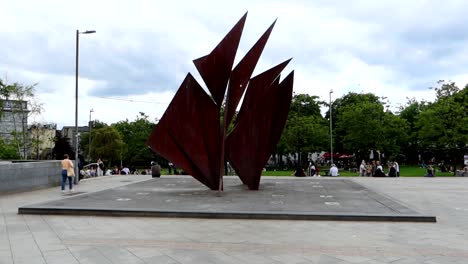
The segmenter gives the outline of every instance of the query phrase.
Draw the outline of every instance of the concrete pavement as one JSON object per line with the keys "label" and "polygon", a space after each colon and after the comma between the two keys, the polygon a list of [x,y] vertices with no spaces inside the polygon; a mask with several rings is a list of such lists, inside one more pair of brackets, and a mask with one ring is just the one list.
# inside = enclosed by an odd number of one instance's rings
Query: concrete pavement
{"label": "concrete pavement", "polygon": [[249,191],[236,176],[223,177],[224,192],[219,192],[210,190],[193,178],[188,176],[167,176],[162,178],[156,178],[102,191],[89,193],[74,192],[72,196],[62,199],[19,207],[18,212],[22,214],[39,214],[109,216],[144,216],[203,218],[302,220],[334,220],[357,221],[395,221],[436,222],[435,216],[428,216],[415,211],[348,178],[328,177],[311,178],[281,177],[263,177],[260,187],[260,191]]}
{"label": "concrete pavement", "polygon": [[[391,263],[395,264],[414,263],[468,263],[468,178],[416,178],[351,178],[356,182],[393,198],[415,210],[437,216],[438,223],[312,221],[217,219],[113,217],[40,215],[17,215],[18,207],[30,204],[60,199],[62,195],[59,187],[17,194],[0,196],[0,263],[174,263],[322,263],[326,264],[365,263]],[[139,175],[104,177],[81,182],[76,191],[93,192],[146,180],[151,177]]]}

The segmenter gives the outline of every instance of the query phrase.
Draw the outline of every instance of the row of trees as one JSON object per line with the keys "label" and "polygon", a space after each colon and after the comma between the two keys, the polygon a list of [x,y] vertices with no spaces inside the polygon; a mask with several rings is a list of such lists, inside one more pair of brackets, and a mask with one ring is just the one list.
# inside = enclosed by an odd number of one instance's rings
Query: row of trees
{"label": "row of trees", "polygon": [[[433,158],[459,164],[467,151],[468,139],[468,85],[461,89],[452,82],[438,81],[438,87],[433,88],[436,94],[435,102],[419,101],[414,98],[409,98],[407,103],[395,113],[385,109],[389,102],[385,98],[379,97],[371,93],[349,93],[333,101],[331,105],[333,140],[334,152],[354,154],[358,160],[364,159],[368,161],[370,150],[378,151],[385,154],[387,158],[414,163]],[[277,147],[277,153],[294,153],[315,152],[330,149],[330,104],[319,100],[316,96],[297,94],[293,98],[289,115],[282,137]],[[319,113],[322,106],[328,109],[324,117]]]}
{"label": "row of trees", "polygon": [[[459,164],[467,150],[468,138],[468,85],[461,89],[452,82],[439,81],[437,87],[433,88],[437,98],[433,103],[412,98],[395,113],[388,110],[386,98],[379,97],[371,93],[349,93],[333,101],[331,105],[334,152],[353,154],[359,160],[363,159],[368,160],[370,150],[378,150],[389,158],[414,163],[434,157]],[[85,156],[95,160],[100,157],[112,164],[148,165],[151,160],[161,159],[144,145],[157,121],[151,120],[143,112],[133,121],[122,121],[110,125],[97,121],[93,123],[92,134],[82,132],[80,146]],[[304,157],[298,159],[307,163],[306,153],[330,150],[330,105],[317,97],[305,94],[295,94],[292,99],[288,120],[276,150],[277,157],[287,153],[303,153]],[[0,92],[2,97],[30,100],[33,96],[34,86],[23,86],[16,83],[13,87],[2,84]],[[24,134],[14,140],[14,144],[7,144],[0,139],[0,153],[13,153],[12,148],[21,149],[20,139],[25,138]],[[70,151],[71,147],[65,147],[70,140],[57,135],[55,153],[60,155],[64,151]],[[325,115],[321,114],[321,109],[327,109]]]}
{"label": "row of trees", "polygon": [[124,165],[126,164],[134,166],[149,166],[149,161],[161,160],[161,158],[155,154],[146,146],[146,142],[157,121],[152,122],[145,113],[141,112],[135,121],[121,121],[111,125],[108,125],[102,122],[96,121],[91,124],[93,128],[90,133],[85,133],[81,136],[80,147],[87,156],[94,161],[100,158],[106,161],[110,165]]}

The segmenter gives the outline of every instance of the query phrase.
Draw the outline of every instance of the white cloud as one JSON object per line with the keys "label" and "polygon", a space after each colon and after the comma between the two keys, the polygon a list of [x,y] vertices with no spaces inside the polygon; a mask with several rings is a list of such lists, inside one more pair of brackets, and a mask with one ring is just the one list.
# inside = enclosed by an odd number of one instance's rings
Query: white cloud
{"label": "white cloud", "polygon": [[[468,33],[464,28],[468,21],[464,11],[468,9],[468,2],[456,0],[442,2],[434,0],[402,1],[383,1],[357,0],[348,2],[335,0],[319,1],[294,0],[288,1],[245,0],[239,1],[216,1],[212,0],[184,1],[116,0],[68,2],[55,0],[33,1],[19,1],[7,0],[0,3],[0,24],[9,26],[0,28],[0,76],[7,74],[9,80],[27,84],[38,83],[37,89],[45,111],[36,119],[66,125],[74,125],[75,30],[96,30],[97,34],[80,36],[80,72],[79,125],[88,123],[90,109],[94,108],[93,118],[109,123],[135,118],[139,112],[144,112],[152,118],[161,116],[186,74],[190,72],[203,84],[191,61],[209,53],[240,17],[247,11],[249,12],[236,63],[277,17],[277,23],[254,74],[259,73],[289,58],[294,58],[282,75],[295,70],[295,92],[316,95],[328,102],[329,89],[334,89],[333,98],[340,97],[349,92],[368,92],[387,97],[394,107],[406,103],[406,97],[433,100],[435,94],[426,87],[434,86],[439,79],[452,80],[462,87],[468,82],[465,70],[468,66]],[[104,97],[124,100],[102,99]]]}

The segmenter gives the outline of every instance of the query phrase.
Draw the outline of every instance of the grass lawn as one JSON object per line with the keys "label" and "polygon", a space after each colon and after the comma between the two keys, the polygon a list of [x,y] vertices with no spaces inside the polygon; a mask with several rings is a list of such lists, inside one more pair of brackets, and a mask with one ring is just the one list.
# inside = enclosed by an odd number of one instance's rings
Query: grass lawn
{"label": "grass lawn", "polygon": [[[426,169],[420,168],[416,166],[400,166],[400,177],[423,177],[426,173]],[[294,172],[295,171],[289,170],[285,171],[265,171],[261,174],[264,176],[293,176]],[[351,177],[355,176],[359,176],[358,173],[348,172],[350,171],[339,170],[340,176]],[[435,177],[449,177],[453,176],[453,173],[442,173],[436,170]],[[324,175],[325,172],[328,172],[329,167],[319,167],[320,171],[320,175]],[[169,173],[168,168],[164,168],[160,171],[162,175],[168,175]],[[388,167],[385,172],[388,173]],[[141,169],[138,170],[141,171]],[[172,173],[173,175],[173,170]]]}
{"label": "grass lawn", "polygon": [[[400,177],[422,177],[426,175],[426,169],[420,168],[416,166],[400,166]],[[292,176],[295,171],[290,170],[286,171],[266,171],[261,174],[264,176]],[[360,174],[347,171],[340,170],[340,176],[350,177],[354,176],[358,176]],[[453,176],[453,173],[449,172],[442,173],[436,170],[435,177],[448,177]],[[329,168],[327,167],[319,167],[320,171],[320,175],[324,175],[324,172],[328,172]],[[388,173],[388,169],[384,172]]]}

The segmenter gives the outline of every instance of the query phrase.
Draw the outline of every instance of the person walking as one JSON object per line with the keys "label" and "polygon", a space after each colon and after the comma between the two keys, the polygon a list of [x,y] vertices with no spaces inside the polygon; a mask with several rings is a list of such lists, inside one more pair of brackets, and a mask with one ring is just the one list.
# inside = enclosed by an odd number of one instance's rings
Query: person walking
{"label": "person walking", "polygon": [[400,169],[399,165],[397,161],[395,161],[393,162],[396,172],[396,177],[400,177]]}
{"label": "person walking", "polygon": [[74,192],[73,185],[73,177],[75,176],[73,163],[69,158],[68,154],[64,154],[64,158],[61,162],[62,168],[62,178],[61,189],[63,194],[65,191],[65,187],[67,179],[68,179],[69,183],[69,188],[70,192]]}

